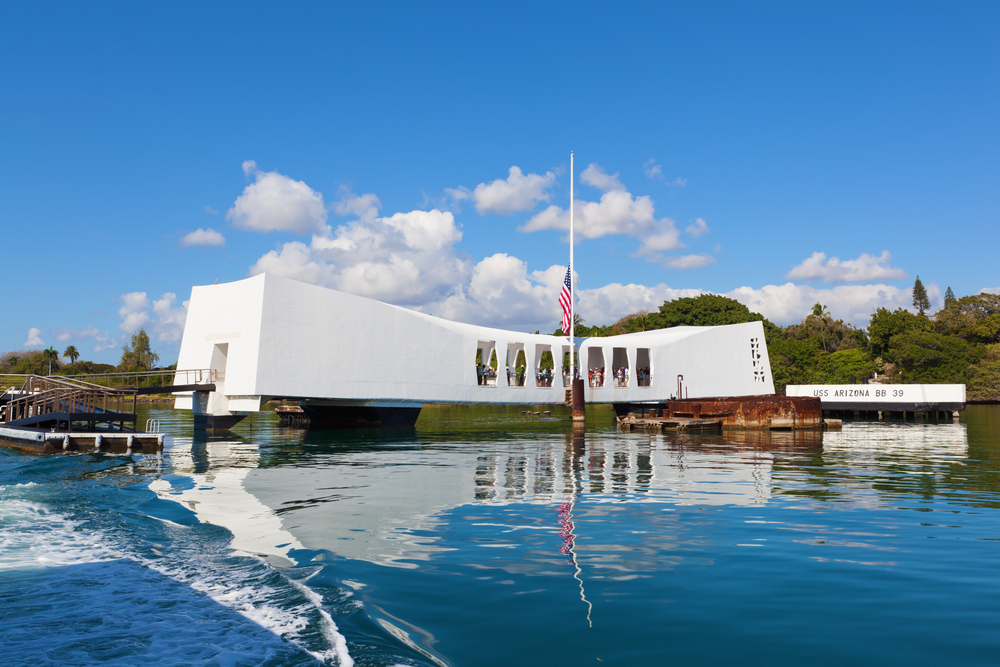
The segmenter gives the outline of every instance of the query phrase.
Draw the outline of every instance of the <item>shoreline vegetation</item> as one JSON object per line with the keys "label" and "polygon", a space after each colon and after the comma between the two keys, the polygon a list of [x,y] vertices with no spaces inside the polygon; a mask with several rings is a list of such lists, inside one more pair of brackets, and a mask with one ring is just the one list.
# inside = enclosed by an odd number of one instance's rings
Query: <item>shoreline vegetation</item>
{"label": "shoreline vegetation", "polygon": [[[984,293],[956,298],[949,286],[941,309],[929,317],[930,302],[918,276],[913,289],[914,313],[899,307],[894,311],[879,307],[871,316],[868,328],[856,328],[842,320],[834,320],[825,306],[817,302],[803,321],[781,328],[732,298],[710,294],[664,302],[656,312],[642,311],[625,316],[609,326],[587,326],[578,314],[575,333],[580,337],[600,337],[680,326],[709,326],[763,321],[775,391],[781,395],[788,384],[848,384],[874,380],[883,384],[966,384],[969,403],[1000,402],[1000,295]],[[149,335],[141,328],[123,348],[118,366],[79,359],[79,351],[70,344],[61,356],[55,349],[10,351],[0,354],[0,391],[24,382],[15,375],[105,375],[113,373],[162,371],[168,377],[177,366],[158,367],[159,355],[151,349]],[[174,399],[169,394],[140,397],[140,402],[168,402]],[[542,359],[542,368],[554,367],[551,355]],[[522,354],[513,362],[516,369],[526,365]],[[110,378],[95,378],[95,383],[113,386]],[[145,386],[159,386],[165,381],[150,379]],[[489,366],[496,370],[498,361],[494,351]],[[568,353],[561,362],[568,369]],[[564,335],[558,328],[552,335]]]}

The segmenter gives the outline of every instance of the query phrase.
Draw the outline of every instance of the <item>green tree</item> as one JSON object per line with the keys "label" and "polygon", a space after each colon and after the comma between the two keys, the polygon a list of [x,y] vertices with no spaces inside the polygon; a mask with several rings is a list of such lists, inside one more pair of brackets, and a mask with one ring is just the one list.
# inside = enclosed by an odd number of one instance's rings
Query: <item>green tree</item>
{"label": "green tree", "polygon": [[62,366],[56,374],[63,375],[105,374],[111,373],[116,371],[116,366],[109,364],[99,363],[91,361],[78,361],[78,362]]}
{"label": "green tree", "polygon": [[859,382],[864,378],[871,377],[876,368],[875,364],[863,350],[856,348],[837,351],[823,357],[818,365],[816,376],[813,382],[832,384],[847,384],[854,380]]}
{"label": "green tree", "polygon": [[21,352],[6,353],[0,359],[0,363],[4,364],[4,371],[13,374],[25,374],[44,375],[48,367],[49,360],[43,351],[30,352],[28,351],[19,351]]}
{"label": "green tree", "polygon": [[0,355],[0,372],[5,373],[14,373],[13,369],[27,353],[20,351],[8,351]]}
{"label": "green tree", "polygon": [[694,297],[686,297],[667,302],[660,306],[657,313],[649,313],[647,317],[648,330],[677,326],[711,326],[762,321],[772,376],[776,391],[781,392],[787,384],[807,383],[807,373],[820,349],[811,342],[790,339],[783,330],[736,300],[715,294],[705,294]]}
{"label": "green tree", "polygon": [[50,346],[49,348],[42,351],[43,358],[48,362],[48,374],[51,375],[52,373],[52,366],[53,360],[56,364],[58,370],[59,358],[59,354],[54,348]]}
{"label": "green tree", "polygon": [[821,339],[824,352],[828,351],[826,343],[826,336],[827,320],[832,318],[826,306],[817,302],[813,307],[810,315],[806,319],[807,322],[811,317],[814,321],[818,321],[819,327],[821,334]]}
{"label": "green tree", "polygon": [[819,345],[824,351],[832,353],[837,351],[862,347],[866,347],[867,337],[864,329],[857,329],[841,320],[834,320],[825,307],[817,303],[814,307],[813,313],[808,316],[800,324],[787,326],[784,330],[788,336],[799,340],[816,339]]}
{"label": "green tree", "polygon": [[947,309],[956,303],[956,299],[951,287],[948,286],[944,297],[944,301],[943,308]]}
{"label": "green tree", "polygon": [[986,344],[1000,342],[1000,295],[982,293],[977,295],[963,297],[954,301],[951,305],[943,308],[934,315],[935,330],[943,334],[957,336],[975,342]]}
{"label": "green tree", "polygon": [[930,309],[930,302],[926,291],[918,275],[916,278],[912,291],[912,304],[918,311],[920,316],[924,315],[924,311]]}
{"label": "green tree", "polygon": [[958,337],[944,335],[930,331],[911,330],[891,337],[887,358],[885,360],[897,365],[902,382],[931,383],[965,383],[970,367],[978,362],[984,357],[985,349],[981,346],[974,345]]}
{"label": "green tree", "polygon": [[926,318],[921,317],[901,308],[891,312],[885,308],[878,308],[871,317],[868,329],[868,350],[871,356],[886,359],[892,337],[896,335],[911,331],[930,331],[934,325]]}
{"label": "green tree", "polygon": [[745,305],[731,298],[713,294],[704,294],[696,297],[688,297],[666,302],[659,307],[659,312],[648,314],[648,324],[650,329],[655,329],[686,325],[687,326],[711,326],[761,321],[765,319],[761,314],[750,311]]}
{"label": "green tree", "polygon": [[149,336],[142,327],[132,336],[130,344],[123,345],[121,359],[117,369],[121,371],[143,371],[152,370],[159,359],[159,355],[151,350]]}
{"label": "green tree", "polygon": [[986,347],[983,359],[969,369],[969,375],[967,381],[967,398],[971,400],[1000,400],[1000,344],[994,344]]}
{"label": "green tree", "polygon": [[70,359],[70,363],[75,363],[80,356],[80,355],[77,349],[74,345],[69,345],[64,351],[62,356]]}

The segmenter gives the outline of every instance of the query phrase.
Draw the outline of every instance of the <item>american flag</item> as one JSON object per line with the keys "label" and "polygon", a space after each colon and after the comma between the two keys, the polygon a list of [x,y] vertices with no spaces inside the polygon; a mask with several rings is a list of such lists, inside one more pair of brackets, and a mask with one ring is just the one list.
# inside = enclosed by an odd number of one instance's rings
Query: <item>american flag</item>
{"label": "american flag", "polygon": [[569,334],[571,329],[571,309],[572,305],[571,280],[571,267],[568,267],[567,272],[559,298],[559,303],[563,311],[563,320],[562,329],[564,333]]}

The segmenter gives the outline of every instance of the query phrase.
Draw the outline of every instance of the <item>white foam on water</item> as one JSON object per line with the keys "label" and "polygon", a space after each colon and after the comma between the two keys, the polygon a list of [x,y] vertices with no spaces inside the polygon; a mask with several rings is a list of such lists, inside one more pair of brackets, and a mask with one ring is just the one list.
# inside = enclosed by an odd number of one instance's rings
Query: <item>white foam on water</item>
{"label": "white foam on water", "polygon": [[313,654],[325,661],[335,656],[342,667],[353,667],[354,661],[347,649],[346,639],[340,632],[331,614],[324,609],[322,597],[315,591],[302,583],[291,580],[289,581],[314,605],[321,615],[321,629],[328,642],[332,645],[332,649],[321,654]]}
{"label": "white foam on water", "polygon": [[108,546],[104,535],[98,531],[84,531],[79,529],[81,522],[74,521],[31,500],[4,499],[0,501],[0,571],[25,569],[114,560],[124,556],[121,552]]}
{"label": "white foam on water", "polygon": [[[181,503],[193,510],[201,521],[226,528],[233,536],[230,547],[259,560],[258,554],[278,555],[286,559],[290,550],[304,548],[293,535],[285,531],[277,514],[244,489],[244,480],[251,468],[228,468],[222,467],[207,474],[193,473],[185,475],[196,483],[191,487],[175,488],[165,479],[152,480],[148,487],[161,498]],[[324,609],[322,597],[303,583],[283,577],[283,581],[292,585],[308,602],[297,607],[294,614],[275,615],[273,606],[260,606],[248,595],[206,584],[202,592],[263,624],[290,640],[295,641],[309,627],[308,617],[318,617],[318,629],[331,648],[320,652],[312,652],[317,659],[328,661],[335,659],[341,665],[352,667],[354,662],[348,652],[346,639],[340,632],[331,615]],[[231,454],[232,448],[223,449],[217,445],[213,451],[216,456]],[[243,593],[256,594],[273,592],[267,590],[255,589]],[[250,456],[244,447],[240,451],[243,458]]]}
{"label": "white foam on water", "polygon": [[[189,664],[207,662],[220,665],[297,664],[334,663],[354,667],[345,641],[316,591],[285,576],[259,558],[230,559],[227,554],[203,553],[197,545],[184,545],[186,526],[157,522],[179,538],[145,556],[129,546],[130,537],[90,529],[44,504],[16,492],[35,484],[0,487],[0,584],[6,615],[3,643],[0,647],[0,664]],[[57,634],[37,632],[37,627],[56,622],[60,628]],[[306,644],[316,645],[315,634],[330,648],[318,652]]]}

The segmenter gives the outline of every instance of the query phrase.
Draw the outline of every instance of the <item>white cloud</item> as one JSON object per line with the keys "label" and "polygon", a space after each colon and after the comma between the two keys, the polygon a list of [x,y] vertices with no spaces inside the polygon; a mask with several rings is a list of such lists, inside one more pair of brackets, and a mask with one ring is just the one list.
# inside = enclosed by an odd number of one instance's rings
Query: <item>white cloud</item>
{"label": "white cloud", "polygon": [[[290,242],[261,256],[248,270],[251,275],[266,272],[402,305],[450,319],[517,330],[553,330],[562,318],[557,299],[566,267],[557,265],[533,272],[522,259],[500,252],[473,263],[455,249],[463,234],[452,213],[437,208],[379,215],[380,203],[375,194],[354,195],[345,189],[332,209],[339,214],[356,216],[335,229],[324,225],[315,230],[310,242]],[[578,202],[580,238],[594,238],[613,233],[628,234],[641,239],[636,255],[678,271],[711,265],[716,259],[709,253],[666,257],[667,253],[684,247],[675,222],[668,218],[656,219],[650,197],[634,197],[623,189],[608,189],[598,202]],[[862,325],[877,307],[909,307],[910,291],[884,285],[855,285],[821,289],[790,283],[757,288],[744,287],[726,293],[782,325],[802,320],[817,300],[827,305],[835,316]],[[577,291],[578,312],[591,324],[610,324],[625,315],[641,310],[655,310],[665,301],[704,293],[698,289],[679,290],[671,287],[615,284]],[[568,228],[568,216],[561,208],[552,205],[525,224],[524,231]],[[133,293],[136,308],[122,308],[122,318],[140,318],[151,310],[144,293]],[[614,187],[614,180],[594,167],[587,179],[606,187]],[[476,200],[474,191],[455,189],[447,192],[455,201]],[[696,237],[710,231],[704,220],[697,219],[686,231]],[[928,285],[932,301],[940,295],[936,286]]]}
{"label": "white cloud", "polygon": [[[652,200],[647,196],[633,197],[629,192],[622,190],[614,190],[603,193],[599,202],[575,201],[574,232],[584,239],[590,239],[612,234],[622,234],[638,236],[651,231],[657,227]],[[550,229],[568,231],[569,227],[569,213],[558,206],[553,205],[540,212],[519,228],[518,231],[531,232]]]}
{"label": "white cloud", "polygon": [[301,242],[290,242],[284,244],[280,250],[272,250],[261,257],[250,269],[249,274],[254,275],[262,273],[267,273],[280,277],[293,279],[313,284],[329,287],[333,286],[336,274],[334,265],[313,259],[311,247]]}
{"label": "white cloud", "polygon": [[204,211],[209,214],[216,215],[220,214],[218,213],[220,212],[208,205],[204,206]]}
{"label": "white cloud", "polygon": [[369,222],[375,218],[381,208],[380,201],[376,195],[372,193],[368,193],[358,196],[354,195],[348,188],[341,187],[341,199],[333,204],[333,211],[341,216],[356,215],[359,219]]}
{"label": "white cloud", "polygon": [[457,254],[453,246],[463,237],[452,213],[435,209],[428,211],[417,210],[381,217],[374,215],[375,195],[365,195],[350,201],[356,202],[368,196],[369,206],[345,204],[342,210],[359,214],[358,218],[328,234],[314,234],[310,245],[297,242],[283,244],[282,249],[269,252],[250,267],[250,276],[266,272],[402,305],[417,305],[442,298],[453,291],[456,284],[468,279],[468,261]]}
{"label": "white cloud", "polygon": [[180,241],[182,245],[186,247],[195,246],[207,247],[220,246],[225,244],[225,239],[222,234],[210,228],[206,229],[198,228],[198,229],[183,236]]}
{"label": "white cloud", "polygon": [[667,180],[663,175],[661,165],[657,164],[655,158],[650,158],[643,166],[643,171],[648,178],[661,181],[669,186],[676,187],[684,187],[687,183],[687,179],[678,177],[672,181]]}
{"label": "white cloud", "polygon": [[44,342],[41,337],[42,333],[40,329],[31,326],[28,333],[28,337],[23,347],[38,347],[44,345]]}
{"label": "white cloud", "polygon": [[[857,326],[866,326],[870,316],[879,306],[892,310],[912,307],[912,297],[910,288],[903,289],[882,284],[856,285],[843,285],[830,288],[817,288],[807,285],[797,285],[790,282],[783,285],[767,285],[760,288],[742,287],[723,294],[739,301],[752,310],[760,313],[777,324],[786,325],[800,322],[817,302],[826,305],[834,318],[843,319]],[[940,289],[935,285],[927,285],[928,294],[933,302],[940,302]]]}
{"label": "white cloud", "polygon": [[96,335],[100,331],[95,327],[88,327],[83,330],[76,330],[64,327],[56,327],[51,331],[57,342],[66,342],[74,339]]}
{"label": "white cloud", "polygon": [[289,231],[299,234],[322,231],[326,225],[327,213],[322,194],[313,190],[302,181],[296,181],[277,172],[265,172],[258,170],[255,162],[247,161],[242,164],[246,176],[255,175],[255,182],[247,186],[227,213],[225,218],[241,229],[263,232],[278,231]]}
{"label": "white cloud", "polygon": [[175,307],[177,296],[173,293],[164,293],[160,299],[154,300],[152,304],[154,317],[150,334],[160,341],[167,343],[175,343],[181,341],[189,303],[185,301]]}
{"label": "white cloud", "polygon": [[52,332],[58,342],[65,342],[82,338],[88,338],[97,336],[101,332],[97,327],[89,326],[81,330],[77,330],[64,327],[55,327]]}
{"label": "white cloud", "polygon": [[679,239],[679,232],[674,225],[674,220],[665,219],[660,222],[658,230],[642,238],[640,245],[636,252],[631,255],[635,257],[642,257],[651,262],[659,262],[663,260],[663,252],[675,250],[686,247]]}
{"label": "white cloud", "polygon": [[118,344],[117,340],[113,339],[107,332],[103,332],[94,336],[95,344],[93,350],[96,354],[105,350],[115,348]]}
{"label": "white cloud", "polygon": [[701,218],[697,218],[692,224],[686,227],[685,231],[692,237],[698,237],[711,232],[705,220]]}
{"label": "white cloud", "polygon": [[490,183],[479,183],[471,193],[465,188],[451,189],[445,190],[454,200],[459,201],[470,198],[474,200],[476,209],[481,214],[510,214],[521,211],[531,211],[538,201],[550,201],[551,195],[547,190],[554,184],[556,176],[551,170],[543,175],[530,173],[525,176],[519,167],[511,166],[508,179],[497,179]]}
{"label": "white cloud", "polygon": [[837,257],[827,258],[824,252],[815,252],[807,259],[792,269],[784,278],[790,280],[803,280],[808,281],[820,279],[827,283],[842,283],[907,278],[907,273],[901,269],[888,266],[892,256],[888,251],[883,251],[880,256],[873,256],[863,252],[857,259],[842,261]]}
{"label": "white cloud", "polygon": [[981,288],[980,293],[1000,294],[1000,287],[995,287],[991,288]]}
{"label": "white cloud", "polygon": [[607,174],[601,166],[596,163],[591,163],[580,175],[581,181],[604,192],[620,190],[625,190],[624,185],[620,182],[618,173],[611,175]]}
{"label": "white cloud", "polygon": [[93,326],[88,326],[83,329],[78,330],[64,327],[55,327],[52,332],[58,342],[80,341],[82,339],[93,338],[95,345],[92,351],[100,352],[117,346],[117,341],[111,337],[109,333],[101,330]]}
{"label": "white cloud", "polygon": [[[608,175],[597,163],[592,163],[581,175],[582,181],[604,191],[598,202],[574,200],[574,231],[580,240],[598,238],[606,235],[622,234],[641,238],[640,246],[632,257],[643,257],[652,262],[662,261],[661,253],[685,247],[680,241],[675,221],[669,218],[656,219],[652,198],[648,196],[635,197],[625,189],[618,178],[618,174]],[[569,231],[569,211],[553,204],[534,216],[517,229],[523,232],[550,230]]]}
{"label": "white cloud", "polygon": [[122,304],[118,311],[121,320],[119,324],[119,327],[123,333],[130,335],[134,333],[140,328],[144,326],[149,319],[149,315],[148,311],[150,303],[145,292],[133,292],[121,295],[120,300]]}
{"label": "white cloud", "polygon": [[663,284],[650,287],[642,285],[613,283],[599,288],[579,291],[579,310],[591,325],[601,324],[606,325],[612,324],[622,317],[642,310],[655,311],[666,301],[682,298],[697,296],[705,292],[697,289],[675,289]]}
{"label": "white cloud", "polygon": [[716,259],[710,255],[706,254],[691,254],[678,257],[666,257],[662,262],[664,268],[679,270],[688,270],[702,268],[716,263]]}
{"label": "white cloud", "polygon": [[[473,199],[473,192],[468,188],[464,186],[460,186],[457,188],[445,188],[444,192],[446,196],[442,202],[441,208],[445,208],[458,210],[460,202]],[[451,200],[449,205],[448,199]]]}
{"label": "white cloud", "polygon": [[[445,300],[422,309],[439,316],[458,321],[529,331],[539,330],[546,333],[553,331],[561,321],[561,310],[558,304],[558,297],[566,270],[566,265],[554,265],[542,271],[529,272],[526,263],[518,258],[501,252],[479,262],[474,268],[468,285],[459,289]],[[577,311],[590,324],[610,324],[624,316],[642,310],[656,310],[665,300],[701,294],[701,290],[677,290],[661,284],[653,287],[616,283],[593,289],[576,289]]]}
{"label": "white cloud", "polygon": [[[122,304],[118,311],[121,319],[118,327],[125,335],[132,335],[140,328],[145,328],[151,339],[166,343],[176,343],[181,339],[189,302],[185,301],[179,307],[174,307],[177,296],[169,291],[151,303],[145,292],[133,292],[121,295],[120,300]],[[102,340],[96,336],[100,345],[108,342],[111,337],[106,337]]]}

